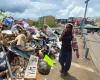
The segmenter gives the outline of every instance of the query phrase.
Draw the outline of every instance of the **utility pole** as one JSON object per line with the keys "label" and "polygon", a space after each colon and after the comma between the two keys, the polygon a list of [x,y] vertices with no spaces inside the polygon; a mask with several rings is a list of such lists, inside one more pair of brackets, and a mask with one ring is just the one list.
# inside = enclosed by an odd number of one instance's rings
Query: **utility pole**
{"label": "utility pole", "polygon": [[[85,29],[83,28],[82,32],[83,32],[83,38],[85,51],[85,58],[89,57],[88,56],[89,48],[87,46],[86,39],[85,35],[87,34],[85,33],[84,32],[83,30]],[[84,25],[86,20],[86,15],[88,6],[88,2],[91,0],[86,0],[85,3],[86,4],[84,16],[83,23]]]}
{"label": "utility pole", "polygon": [[91,0],[86,0],[85,3],[86,4],[85,8],[84,19],[83,20],[84,24],[85,24],[87,11],[88,6],[88,2]]}
{"label": "utility pole", "polygon": [[86,0],[85,2],[86,6],[85,9],[84,18],[86,18],[87,9],[88,5],[88,2],[91,0]]}

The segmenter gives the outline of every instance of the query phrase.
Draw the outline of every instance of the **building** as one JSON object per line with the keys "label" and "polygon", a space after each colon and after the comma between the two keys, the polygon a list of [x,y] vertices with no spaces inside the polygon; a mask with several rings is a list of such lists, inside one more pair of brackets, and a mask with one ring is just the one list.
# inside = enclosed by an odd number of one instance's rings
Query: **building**
{"label": "building", "polygon": [[51,16],[44,16],[39,18],[39,22],[42,28],[43,24],[46,24],[51,27],[56,27],[57,25],[57,23],[55,17]]}
{"label": "building", "polygon": [[67,19],[56,19],[57,23],[66,24],[67,23]]}
{"label": "building", "polygon": [[100,19],[97,19],[95,22],[97,26],[100,26]]}

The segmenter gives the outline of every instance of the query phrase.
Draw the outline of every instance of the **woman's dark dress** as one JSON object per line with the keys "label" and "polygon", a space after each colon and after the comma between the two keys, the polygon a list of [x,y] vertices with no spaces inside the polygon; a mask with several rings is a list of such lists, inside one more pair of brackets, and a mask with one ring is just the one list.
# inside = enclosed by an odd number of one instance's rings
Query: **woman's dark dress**
{"label": "woman's dark dress", "polygon": [[62,39],[62,42],[61,53],[59,57],[59,61],[61,65],[62,69],[62,72],[67,72],[69,69],[71,64],[72,56],[72,49],[71,45],[72,37],[71,35],[65,34]]}

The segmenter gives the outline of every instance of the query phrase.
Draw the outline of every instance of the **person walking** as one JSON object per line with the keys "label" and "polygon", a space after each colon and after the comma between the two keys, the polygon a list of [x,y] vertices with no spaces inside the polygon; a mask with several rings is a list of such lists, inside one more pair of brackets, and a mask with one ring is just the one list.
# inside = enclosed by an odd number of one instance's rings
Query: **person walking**
{"label": "person walking", "polygon": [[[62,33],[60,38],[59,39],[61,42],[62,40],[61,52],[59,56],[59,62],[61,66],[61,73],[65,75],[66,75],[70,68],[72,59],[72,47],[73,33],[73,24],[69,23],[68,23]],[[77,55],[75,56],[79,57],[78,50],[76,51]]]}

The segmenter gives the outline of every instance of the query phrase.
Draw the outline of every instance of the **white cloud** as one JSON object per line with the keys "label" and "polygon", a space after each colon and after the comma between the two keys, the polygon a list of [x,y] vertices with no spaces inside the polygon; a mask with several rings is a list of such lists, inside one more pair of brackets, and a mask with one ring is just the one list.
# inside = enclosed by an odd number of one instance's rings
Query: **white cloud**
{"label": "white cloud", "polygon": [[15,12],[23,12],[26,8],[30,7],[27,5],[30,5],[30,0],[1,0],[0,3],[0,8],[6,11]]}
{"label": "white cloud", "polygon": [[71,11],[69,16],[73,16],[72,17],[74,16],[77,17],[81,16],[82,18],[84,15],[83,16],[84,12],[84,8],[80,6],[75,6],[72,11]]}
{"label": "white cloud", "polygon": [[72,5],[67,6],[67,8],[59,10],[56,16],[58,18],[68,18],[72,9],[74,8],[74,3],[70,4]]}
{"label": "white cloud", "polygon": [[[13,0],[15,1],[11,0],[1,0],[0,7],[2,9],[6,10],[8,15],[9,14],[10,14],[17,18],[38,18],[39,16],[52,15],[58,18],[66,18],[72,16],[76,16],[74,17],[80,16],[84,16],[84,10],[85,4],[83,0],[76,0],[78,1],[74,0]],[[87,14],[87,16],[100,16],[100,11],[98,7],[100,7],[100,5],[97,3],[100,2],[99,0],[92,0],[88,3],[90,3],[89,6]]]}
{"label": "white cloud", "polygon": [[[54,4],[47,3],[37,2],[31,2],[29,7],[25,9],[23,13],[17,12],[9,12],[8,10],[7,14],[13,15],[14,17],[19,18],[37,18],[43,15],[53,15],[52,14],[52,11],[55,11],[57,8],[58,7]],[[51,14],[50,14],[50,13],[51,13]]]}
{"label": "white cloud", "polygon": [[[59,10],[57,14],[56,17],[58,17],[58,18],[68,18],[68,17],[83,17],[84,16],[84,12],[85,12],[85,4],[83,0],[77,0],[77,1],[76,0],[64,0],[64,2],[62,4],[63,4],[63,9]],[[98,5],[94,5],[94,6],[90,7],[91,6],[91,4],[89,6],[87,11],[87,17],[94,17],[94,16],[100,16],[100,12],[99,12],[100,10],[98,9],[98,10],[96,10],[100,5],[98,6]],[[96,1],[95,4],[97,4]],[[64,7],[67,7],[64,9]],[[97,7],[97,8],[96,8]],[[96,8],[96,9],[95,9]]]}

